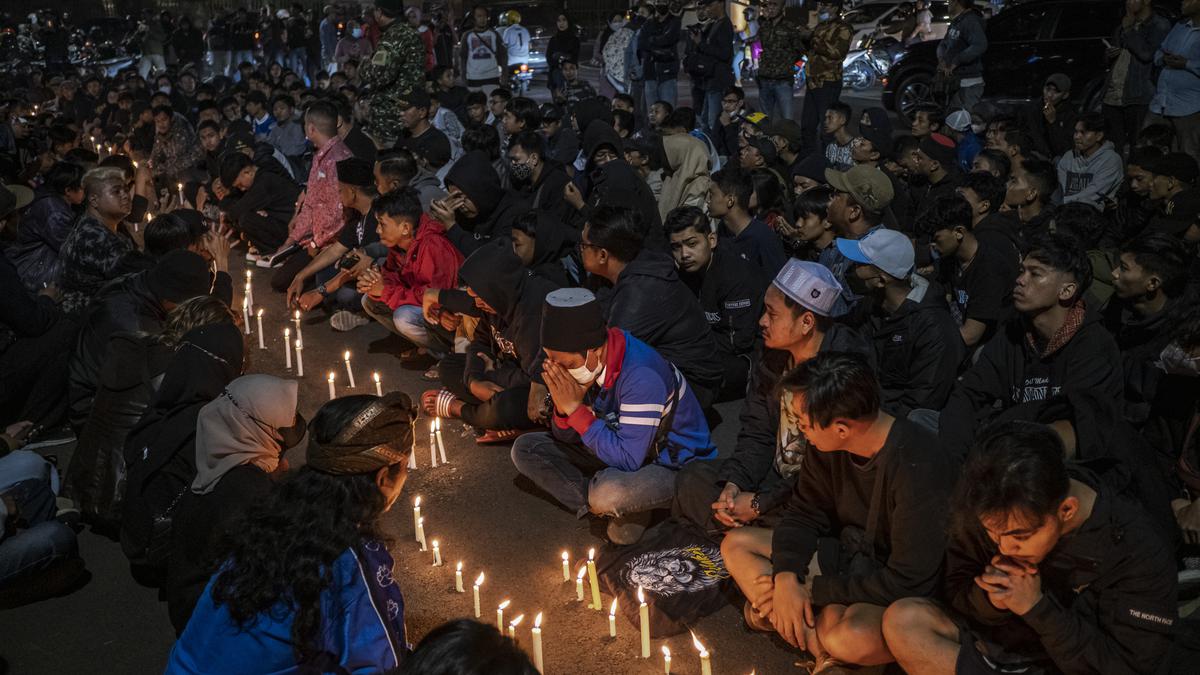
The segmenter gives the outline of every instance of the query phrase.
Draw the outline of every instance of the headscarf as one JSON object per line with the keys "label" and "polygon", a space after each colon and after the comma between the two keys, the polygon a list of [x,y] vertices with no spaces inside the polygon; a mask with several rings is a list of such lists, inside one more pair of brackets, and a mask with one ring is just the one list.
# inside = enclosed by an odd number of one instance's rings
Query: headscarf
{"label": "headscarf", "polygon": [[658,203],[660,216],[665,220],[669,211],[681,206],[701,206],[711,183],[708,151],[703,142],[687,134],[672,134],[662,137],[662,144],[672,173],[663,180],[662,189]]}
{"label": "headscarf", "polygon": [[375,398],[368,404],[328,443],[320,443],[314,434],[310,434],[307,456],[307,466],[320,472],[336,475],[347,475],[369,473],[407,460],[413,449],[415,438],[412,424],[418,414],[408,394],[392,392],[381,398]]}
{"label": "headscarf", "polygon": [[206,494],[212,491],[225,473],[241,465],[251,464],[270,474],[278,467],[284,441],[283,430],[295,426],[297,418],[298,382],[263,374],[243,375],[229,384],[216,399],[202,408],[197,420],[196,443],[196,458],[197,474],[191,488],[193,493]]}

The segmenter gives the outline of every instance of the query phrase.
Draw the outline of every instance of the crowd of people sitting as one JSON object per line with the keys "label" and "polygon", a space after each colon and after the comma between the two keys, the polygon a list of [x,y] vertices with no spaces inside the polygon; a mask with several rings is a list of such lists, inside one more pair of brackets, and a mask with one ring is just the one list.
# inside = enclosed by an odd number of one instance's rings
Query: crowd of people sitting
{"label": "crowd of people sitting", "polygon": [[[432,664],[492,658],[492,672],[535,673],[524,654],[495,631],[470,621],[443,625],[412,652],[404,628],[404,602],[378,522],[402,492],[417,416],[462,420],[480,445],[511,445],[512,467],[578,518],[601,518],[612,546],[637,546],[650,528],[686,527],[719,544],[725,567],[745,599],[744,622],[812,655],[814,673],[897,663],[909,673],[1165,672],[1173,651],[1193,643],[1200,560],[1200,176],[1188,113],[1159,108],[1134,127],[1078,107],[1066,74],[1046,78],[1041,99],[1014,111],[960,99],[917,109],[910,128],[897,129],[883,108],[855,109],[810,81],[799,124],[773,98],[767,115],[737,85],[693,79],[695,108],[674,101],[675,73],[658,73],[672,100],[616,90],[601,98],[578,72],[578,40],[558,67],[550,104],[498,87],[464,47],[468,74],[425,54],[427,41],[398,1],[382,1],[355,25],[370,25],[373,53],[313,74],[277,58],[206,76],[182,64],[83,79],[38,70],[0,74],[0,214],[4,251],[0,259],[0,595],[9,604],[70,590],[84,572],[74,533],[80,521],[117,539],[143,582],[160,585],[178,636],[167,672],[212,672],[251,662],[268,672],[434,671]],[[429,383],[423,392],[334,398],[307,421],[298,411],[298,382],[255,371],[245,345],[235,276],[243,256],[293,308],[341,333],[379,322],[405,345],[397,360]],[[1200,91],[1191,53],[1128,46],[1117,62],[1160,62],[1158,96]],[[731,401],[739,427],[732,447],[718,448],[713,435]],[[1162,22],[1134,0],[1122,32]],[[478,7],[470,40],[490,41],[488,9]],[[678,19],[651,1],[637,15],[665,26]],[[280,460],[308,434],[301,468]],[[55,466],[53,447],[75,440],[68,465]],[[1200,18],[1200,2],[1185,0],[1182,27]],[[652,61],[660,47],[632,41]]]}

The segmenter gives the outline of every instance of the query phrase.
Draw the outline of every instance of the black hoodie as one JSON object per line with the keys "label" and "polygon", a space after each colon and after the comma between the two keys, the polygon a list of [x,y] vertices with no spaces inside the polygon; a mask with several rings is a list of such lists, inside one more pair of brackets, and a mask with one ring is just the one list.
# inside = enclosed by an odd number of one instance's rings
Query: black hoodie
{"label": "black hoodie", "polygon": [[486,154],[481,151],[473,151],[464,155],[451,167],[444,180],[445,185],[456,185],[477,208],[477,216],[468,219],[457,213],[455,225],[447,229],[446,236],[464,256],[468,256],[491,238],[510,235],[512,221],[523,207],[522,200],[503,190],[498,176]]}
{"label": "black hoodie", "polygon": [[882,405],[887,412],[901,418],[916,408],[939,409],[945,404],[954,384],[958,365],[962,362],[965,349],[957,327],[949,312],[940,288],[915,275],[912,290],[902,304],[893,313],[876,312],[862,328],[873,343],[882,394]]}
{"label": "black hoodie", "polygon": [[571,257],[573,247],[579,235],[561,220],[550,214],[538,211],[536,221],[533,258],[528,267],[532,273],[549,281],[560,287],[577,285],[579,280],[568,270],[568,263],[573,267],[574,275],[578,275],[580,267]]}
{"label": "black hoodie", "polygon": [[1042,400],[1074,390],[1089,390],[1120,401],[1122,388],[1122,376],[1119,351],[1113,338],[1100,323],[1096,313],[1085,312],[1080,326],[1063,345],[1048,354],[1039,354],[1030,343],[1027,334],[1028,326],[1024,316],[1017,316],[1003,323],[997,333],[984,346],[977,361],[959,380],[940,416],[940,439],[946,450],[958,457],[964,457],[974,440],[976,431],[996,412],[1018,404]]}
{"label": "black hoodie", "polygon": [[[601,206],[618,206],[633,209],[640,217],[640,221],[646,232],[644,245],[653,250],[666,251],[666,241],[656,200],[649,186],[623,158],[623,144],[611,125],[598,120],[589,125],[584,135],[585,155],[588,161],[588,169],[584,209],[580,212],[585,221],[592,209]],[[597,168],[592,165],[591,158],[597,149],[605,145],[612,147],[619,157]]]}
{"label": "black hoodie", "polygon": [[704,408],[711,404],[723,378],[724,365],[718,357],[719,351],[715,337],[696,298],[678,276],[673,259],[653,251],[643,250],[623,269],[611,293],[606,295],[608,325],[626,330],[655,349],[682,372]]}
{"label": "black hoodie", "polygon": [[1061,538],[1049,555],[1038,564],[1043,596],[1031,610],[1021,616],[995,608],[975,581],[999,550],[980,527],[953,537],[947,549],[943,599],[964,617],[971,629],[987,642],[1001,646],[1007,653],[1052,659],[1056,670],[1066,673],[1150,673],[1166,671],[1166,659],[1172,643],[1172,629],[1177,621],[1175,560],[1170,546],[1160,535],[1141,506],[1118,493],[1085,468],[1070,465],[1070,476],[1098,491],[1090,516],[1073,532]]}
{"label": "black hoodie", "polygon": [[[508,238],[497,238],[484,244],[463,262],[458,274],[464,283],[497,313],[493,314],[485,312],[466,355],[465,378],[490,381],[508,388],[530,383],[530,377],[538,372],[543,355],[540,342],[540,330],[542,310],[546,295],[560,286],[533,273],[522,265]],[[477,353],[483,353],[495,363],[495,370],[485,373],[485,364]]]}
{"label": "black hoodie", "polygon": [[1120,351],[1124,378],[1125,417],[1140,428],[1150,416],[1150,408],[1160,381],[1165,375],[1164,371],[1155,365],[1162,351],[1170,341],[1170,327],[1172,320],[1178,318],[1181,302],[1177,299],[1169,300],[1162,310],[1152,315],[1140,316],[1135,314],[1129,304],[1114,296],[1105,308],[1103,315],[1105,325],[1115,338]]}

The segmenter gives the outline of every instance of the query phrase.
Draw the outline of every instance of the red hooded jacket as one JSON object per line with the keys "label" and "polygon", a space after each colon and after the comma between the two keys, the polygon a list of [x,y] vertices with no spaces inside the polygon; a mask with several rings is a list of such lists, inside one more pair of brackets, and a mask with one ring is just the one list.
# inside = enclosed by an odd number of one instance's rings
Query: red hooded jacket
{"label": "red hooded jacket", "polygon": [[388,257],[381,271],[384,283],[384,289],[380,300],[393,309],[407,305],[421,306],[423,294],[427,288],[453,288],[457,286],[458,271],[464,259],[462,255],[446,237],[443,223],[422,213],[413,245],[406,251],[394,248],[389,249]]}

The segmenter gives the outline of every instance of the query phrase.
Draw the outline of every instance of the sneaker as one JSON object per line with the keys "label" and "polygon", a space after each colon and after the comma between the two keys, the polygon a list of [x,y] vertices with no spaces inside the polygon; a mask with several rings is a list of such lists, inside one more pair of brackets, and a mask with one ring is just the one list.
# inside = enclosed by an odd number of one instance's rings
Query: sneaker
{"label": "sneaker", "polygon": [[606,535],[610,542],[617,545],[630,545],[638,542],[650,523],[650,513],[643,513],[622,517],[610,518],[607,524]]}
{"label": "sneaker", "polygon": [[78,530],[81,519],[81,511],[73,500],[69,498],[58,496],[56,499],[56,512],[55,519],[73,529]]}
{"label": "sneaker", "polygon": [[330,325],[334,331],[345,332],[370,323],[370,319],[359,313],[348,310],[338,310],[330,317]]}
{"label": "sneaker", "polygon": [[56,428],[43,430],[37,433],[22,449],[33,451],[45,448],[54,447],[68,444],[76,441],[76,437],[69,427],[63,426]]}

